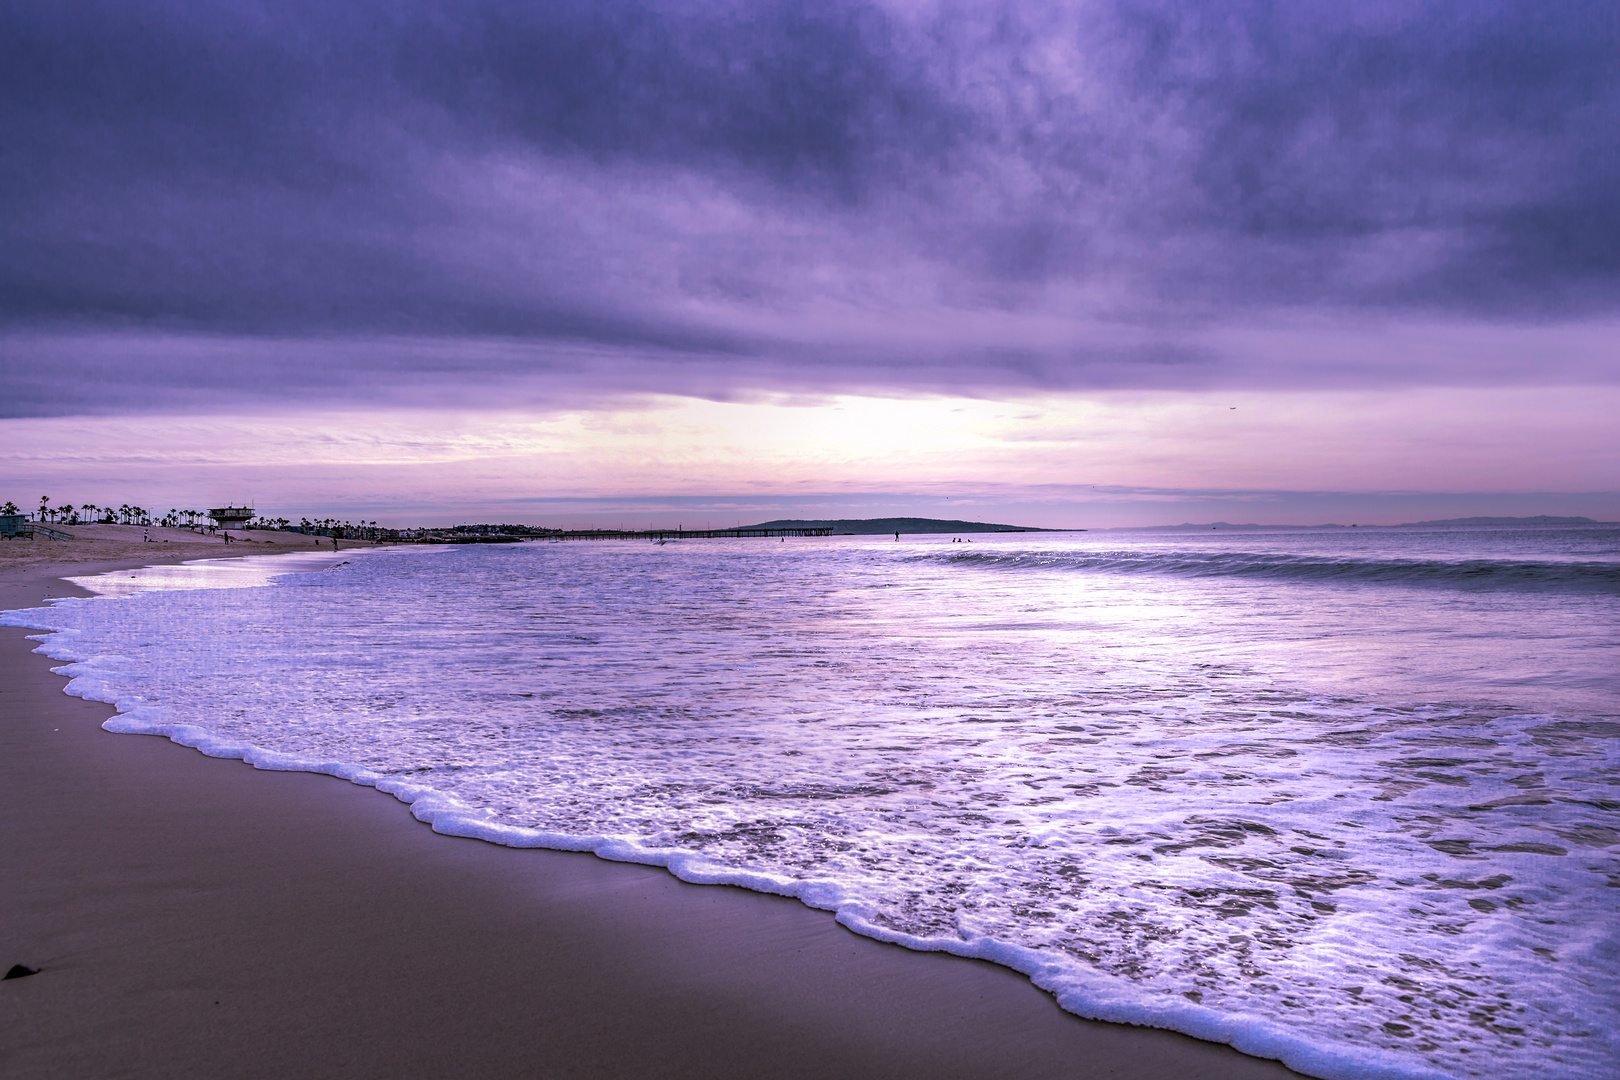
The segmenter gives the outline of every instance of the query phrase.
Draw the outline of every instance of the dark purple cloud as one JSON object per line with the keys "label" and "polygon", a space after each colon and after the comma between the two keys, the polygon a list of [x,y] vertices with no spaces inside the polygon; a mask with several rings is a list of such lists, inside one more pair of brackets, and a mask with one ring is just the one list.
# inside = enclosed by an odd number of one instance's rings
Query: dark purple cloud
{"label": "dark purple cloud", "polygon": [[[1210,339],[1211,330],[1300,317],[1342,323],[1603,321],[1620,313],[1620,14],[1613,3],[878,4],[605,2],[13,3],[0,8],[0,414],[307,398],[498,394],[525,378],[559,386],[733,392],[764,388],[1289,384],[1345,378],[1301,349],[1257,363]],[[1365,378],[1469,379],[1448,356],[1369,366]]]}

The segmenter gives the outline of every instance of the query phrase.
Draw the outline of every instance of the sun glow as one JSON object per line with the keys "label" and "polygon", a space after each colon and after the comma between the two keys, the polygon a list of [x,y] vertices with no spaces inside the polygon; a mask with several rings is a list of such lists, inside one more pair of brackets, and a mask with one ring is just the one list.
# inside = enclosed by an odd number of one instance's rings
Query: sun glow
{"label": "sun glow", "polygon": [[27,419],[4,421],[0,462],[25,498],[91,473],[106,476],[101,485],[229,494],[245,481],[263,501],[298,503],[312,496],[338,499],[398,488],[412,501],[504,495],[551,498],[821,491],[959,491],[992,498],[1036,489],[1103,487],[1373,491],[1588,491],[1604,489],[1620,470],[1620,452],[1604,433],[1620,406],[1620,389],[1587,387],[1346,392],[1052,394],[1000,400],[955,397],[781,396],[729,402],[671,396],[626,397],[591,409],[485,412],[407,410],[242,416]]}

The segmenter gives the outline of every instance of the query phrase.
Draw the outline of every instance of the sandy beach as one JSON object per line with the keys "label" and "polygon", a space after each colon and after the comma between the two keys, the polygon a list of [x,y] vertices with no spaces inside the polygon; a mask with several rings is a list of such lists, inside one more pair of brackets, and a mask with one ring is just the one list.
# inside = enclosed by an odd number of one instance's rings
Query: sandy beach
{"label": "sandy beach", "polygon": [[[859,937],[797,902],[728,888],[688,885],[655,868],[607,862],[590,855],[512,849],[434,834],[391,797],[323,775],[263,772],[157,739],[101,731],[111,706],[70,697],[21,629],[0,628],[0,761],[5,783],[0,968],[23,963],[40,974],[0,984],[0,1070],[10,1077],[776,1077],[1070,1077],[1283,1078],[1298,1073],[1175,1033],[1085,1021],[1067,1014],[1022,976],[986,963],[912,952]],[[217,538],[174,538],[158,552],[138,538],[0,543],[0,609],[37,605],[45,596],[79,595],[60,575],[228,553]],[[265,542],[230,546],[231,556],[289,549]]]}
{"label": "sandy beach", "polygon": [[[200,533],[189,529],[96,524],[51,526],[71,534],[73,540],[22,539],[0,540],[0,573],[11,575],[29,568],[37,570],[59,564],[76,568],[63,573],[82,573],[82,564],[95,563],[146,565],[191,559],[333,549],[330,538],[294,533],[259,530],[232,531],[228,541],[223,533]],[[339,541],[341,548],[372,547],[368,541]]]}

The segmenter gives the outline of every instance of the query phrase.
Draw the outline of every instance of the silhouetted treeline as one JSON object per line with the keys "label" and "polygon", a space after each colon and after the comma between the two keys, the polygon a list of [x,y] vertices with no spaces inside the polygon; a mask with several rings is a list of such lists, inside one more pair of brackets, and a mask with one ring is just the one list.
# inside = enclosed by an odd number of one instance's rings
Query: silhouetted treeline
{"label": "silhouetted treeline", "polygon": [[[557,533],[561,530],[513,524],[465,524],[449,527],[386,528],[374,521],[301,517],[296,525],[287,517],[255,517],[246,524],[247,528],[379,542],[430,542],[434,537],[475,536],[501,536],[534,537]],[[54,525],[115,524],[154,527],[170,527],[215,530],[219,527],[204,510],[170,508],[164,515],[129,503],[116,507],[91,504],[54,503],[49,496],[41,496],[37,508],[25,512],[9,499],[0,508],[0,514],[25,514],[37,521]]]}

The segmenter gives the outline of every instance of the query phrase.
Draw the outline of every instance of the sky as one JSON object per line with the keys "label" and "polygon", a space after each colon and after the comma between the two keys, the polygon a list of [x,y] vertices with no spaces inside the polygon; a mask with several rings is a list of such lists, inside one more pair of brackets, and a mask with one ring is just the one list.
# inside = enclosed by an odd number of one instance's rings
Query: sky
{"label": "sky", "polygon": [[594,525],[734,524],[769,518],[919,515],[1074,528],[1205,521],[1386,523],[1478,514],[1620,515],[1620,53],[1620,10],[1614,3],[976,2],[362,0],[9,2],[0,14],[0,499],[192,508],[247,501],[268,516],[354,517],[401,525],[486,521]]}

